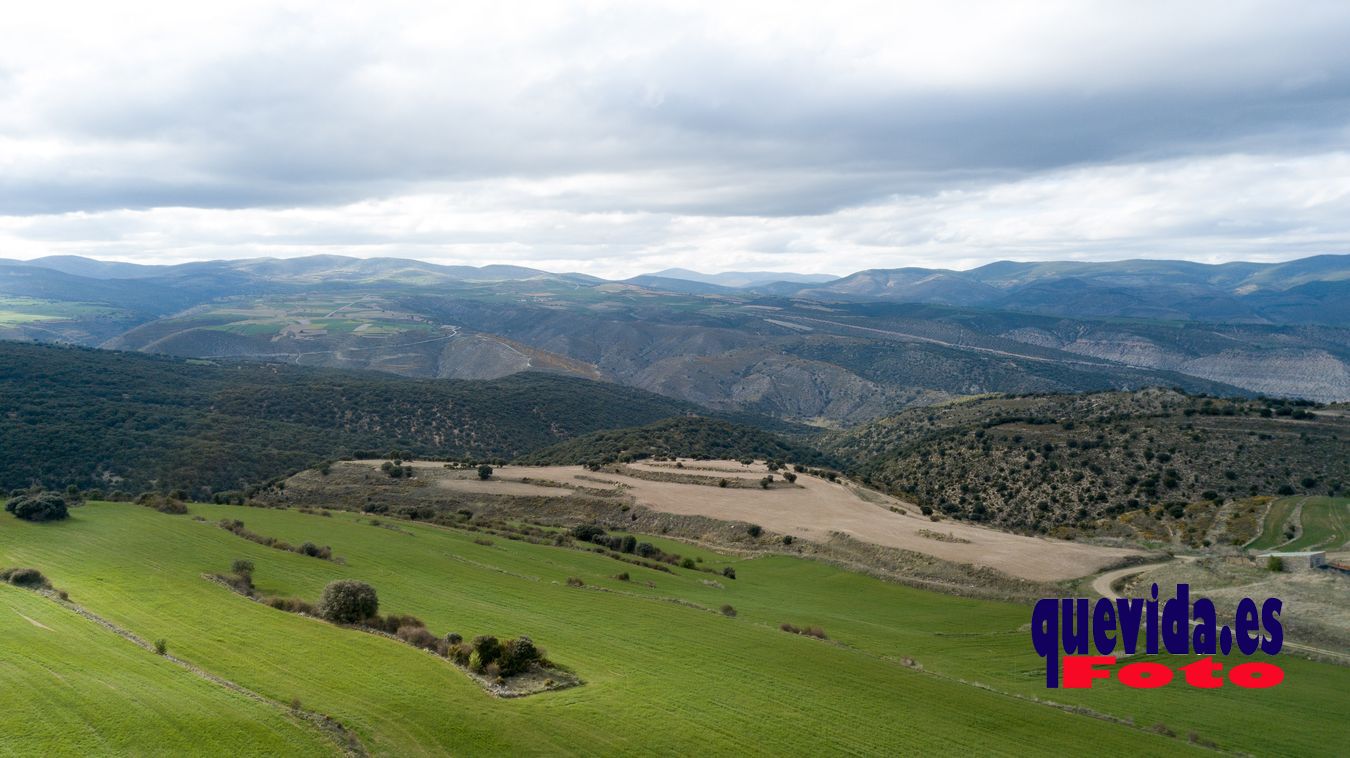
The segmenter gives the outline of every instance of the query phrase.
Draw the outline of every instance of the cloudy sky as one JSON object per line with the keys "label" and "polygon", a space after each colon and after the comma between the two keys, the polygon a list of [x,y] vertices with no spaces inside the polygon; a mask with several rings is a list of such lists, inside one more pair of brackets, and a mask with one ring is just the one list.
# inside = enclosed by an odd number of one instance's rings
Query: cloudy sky
{"label": "cloudy sky", "polygon": [[843,273],[863,268],[914,265],[966,268],[999,259],[1171,257],[1206,261],[1279,260],[1350,249],[1350,2],[1064,2],[822,3],[804,11],[786,3],[691,2],[223,3],[49,2],[9,6],[0,29],[0,258],[69,254],[143,262],[327,253],[412,257],[446,263],[510,263],[612,276],[676,266],[705,270],[764,269]]}

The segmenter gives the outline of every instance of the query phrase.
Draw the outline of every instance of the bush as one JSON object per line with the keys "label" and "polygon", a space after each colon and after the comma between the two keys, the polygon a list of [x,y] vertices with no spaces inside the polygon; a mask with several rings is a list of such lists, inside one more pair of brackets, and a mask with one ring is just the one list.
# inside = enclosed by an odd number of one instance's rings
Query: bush
{"label": "bush", "polygon": [[605,535],[605,530],[601,527],[595,524],[581,524],[572,528],[570,533],[576,539],[588,542],[593,541],[596,537]]}
{"label": "bush", "polygon": [[255,565],[251,560],[243,559],[237,559],[232,562],[231,569],[233,573],[239,576],[251,576],[255,570]]}
{"label": "bush", "polygon": [[470,660],[470,667],[480,672],[488,665],[497,661],[501,657],[502,647],[496,637],[488,635],[481,635],[474,638],[471,644],[472,652]]}
{"label": "bush", "polygon": [[768,489],[772,483],[773,479],[772,475],[767,475],[760,479],[759,483],[762,489]]}
{"label": "bush", "polygon": [[630,581],[630,577],[629,573],[625,571],[619,574],[615,575],[615,579],[626,582]]}
{"label": "bush", "polygon": [[272,608],[289,612],[310,615],[318,615],[315,611],[314,606],[303,599],[295,598],[272,597],[267,599],[267,604]]}
{"label": "bush", "polygon": [[1266,567],[1269,571],[1276,572],[1282,572],[1284,568],[1283,558],[1274,555],[1268,557]]}
{"label": "bush", "polygon": [[730,483],[728,479],[723,478],[718,481],[718,486],[722,488],[727,488]]}
{"label": "bush", "polygon": [[379,606],[377,594],[374,588],[363,582],[352,580],[337,580],[329,583],[324,589],[318,607],[318,612],[321,617],[336,623],[357,623],[377,615]]}
{"label": "bush", "polygon": [[577,577],[570,577],[566,580],[566,584],[571,587],[580,587],[584,586],[583,580]]}
{"label": "bush", "polygon": [[5,510],[20,519],[35,522],[44,522],[64,519],[68,517],[68,509],[66,501],[63,497],[54,493],[39,493],[30,495],[21,495],[8,500],[5,506]]}
{"label": "bush", "polygon": [[435,650],[440,640],[437,636],[428,631],[424,626],[400,626],[395,635],[405,642],[419,648]]}
{"label": "bush", "polygon": [[682,560],[680,564],[682,568],[691,570],[696,568],[696,562],[691,558],[686,557]]}
{"label": "bush", "polygon": [[529,637],[523,636],[507,641],[501,648],[499,658],[497,662],[500,667],[500,673],[506,676],[510,676],[525,671],[533,663],[542,657],[541,652],[533,643]]}
{"label": "bush", "polygon": [[736,576],[736,572],[734,568],[729,566],[723,568],[722,575],[727,578],[735,580]]}
{"label": "bush", "polygon": [[0,579],[11,584],[22,587],[47,589],[51,587],[49,580],[38,569],[17,567],[0,571]]}
{"label": "bush", "polygon": [[791,545],[794,541],[794,537],[791,535],[784,535],[782,538],[782,543],[785,545]]}
{"label": "bush", "polygon": [[489,480],[493,474],[493,468],[488,465],[484,464],[477,467],[477,474],[480,480]]}
{"label": "bush", "polygon": [[729,617],[736,617],[737,613],[733,606],[729,604],[725,604],[721,606],[720,610],[723,615]]}
{"label": "bush", "polygon": [[751,524],[747,529],[747,531],[751,537],[758,538],[762,533],[762,529],[759,525]]}
{"label": "bush", "polygon": [[167,641],[161,637],[154,642],[154,650],[156,654],[162,656],[167,654]]}

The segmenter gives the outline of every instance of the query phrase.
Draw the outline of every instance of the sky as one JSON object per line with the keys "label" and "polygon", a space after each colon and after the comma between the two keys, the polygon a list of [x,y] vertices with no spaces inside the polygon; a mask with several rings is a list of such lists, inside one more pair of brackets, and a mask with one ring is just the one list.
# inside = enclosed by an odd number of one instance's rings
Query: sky
{"label": "sky", "polygon": [[968,268],[997,260],[1165,258],[1278,261],[1350,248],[1350,2],[1277,2],[849,2],[467,2],[71,3],[50,1],[9,6],[0,29],[0,259],[68,254],[145,263],[320,254],[409,257],[441,263],[506,263],[614,277],[670,268],[836,273],[906,266]]}

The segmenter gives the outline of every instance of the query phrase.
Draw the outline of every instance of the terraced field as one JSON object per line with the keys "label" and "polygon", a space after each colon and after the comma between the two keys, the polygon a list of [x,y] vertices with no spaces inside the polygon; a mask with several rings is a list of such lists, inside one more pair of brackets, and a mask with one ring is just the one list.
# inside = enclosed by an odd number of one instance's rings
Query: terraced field
{"label": "terraced field", "polygon": [[[586,753],[775,754],[949,752],[1158,754],[1194,750],[1188,732],[1232,751],[1318,755],[1350,738],[1338,694],[1350,687],[1350,669],[1284,657],[1288,678],[1278,691],[1172,687],[1142,692],[1103,682],[1089,692],[1048,692],[1024,627],[1030,616],[1026,606],[957,598],[885,583],[816,562],[784,557],[741,559],[657,538],[644,538],[713,567],[735,566],[736,580],[678,567],[667,573],[625,564],[593,553],[405,522],[371,523],[370,517],[340,512],[327,517],[283,510],[192,504],[190,516],[171,516],[129,504],[96,503],[76,509],[68,521],[44,526],[0,518],[0,565],[36,566],[85,608],[146,639],[165,638],[172,654],[271,699],[330,715],[357,735],[368,752],[385,755]],[[230,732],[234,741],[200,738],[193,747],[221,745],[219,754],[337,751],[316,731],[229,693],[28,591],[1,586],[0,753],[30,751],[122,752],[126,744],[178,746],[184,734]],[[528,635],[586,681],[582,687],[515,700],[495,700],[444,660],[391,640],[340,628],[248,601],[201,577],[227,568],[234,558],[252,559],[262,591],[313,598],[333,578],[360,578],[379,589],[382,611],[418,615],[437,633]],[[239,519],[260,534],[330,545],[345,565],[263,547],[215,526],[219,518]],[[783,633],[782,622],[824,627],[829,642]],[[32,682],[63,679],[40,690],[56,702],[31,701]],[[1032,700],[1048,699],[1096,711],[1100,717]],[[1171,739],[1151,730],[1160,721],[1179,736]],[[98,677],[120,677],[113,692]],[[734,618],[717,611],[724,603],[736,608]],[[74,716],[41,717],[54,709]]]}

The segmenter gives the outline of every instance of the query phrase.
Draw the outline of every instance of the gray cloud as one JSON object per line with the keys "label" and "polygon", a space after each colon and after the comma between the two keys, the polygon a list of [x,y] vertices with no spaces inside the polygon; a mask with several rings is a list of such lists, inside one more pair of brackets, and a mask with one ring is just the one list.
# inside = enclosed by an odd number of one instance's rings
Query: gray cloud
{"label": "gray cloud", "polygon": [[[398,249],[570,263],[600,271],[631,264],[633,253],[734,256],[748,263],[836,270],[821,257],[845,248],[874,261],[985,260],[1008,255],[1282,255],[1344,248],[1349,226],[1345,196],[1308,186],[1350,182],[1341,159],[1350,144],[1350,5],[1310,2],[1294,13],[1275,3],[975,4],[902,6],[843,2],[815,16],[752,3],[657,4],[402,5],[376,13],[342,5],[283,11],[247,5],[207,18],[180,4],[114,13],[93,4],[73,34],[56,11],[29,9],[0,33],[0,252],[83,252],[123,256],[384,251]],[[1213,192],[1232,192],[1234,174],[1270,184],[1261,203],[1241,203],[1242,217],[1216,217]],[[1120,207],[1170,203],[1149,213],[1120,214]],[[1082,217],[1112,220],[1086,229]],[[414,221],[418,207],[438,217]]]}

